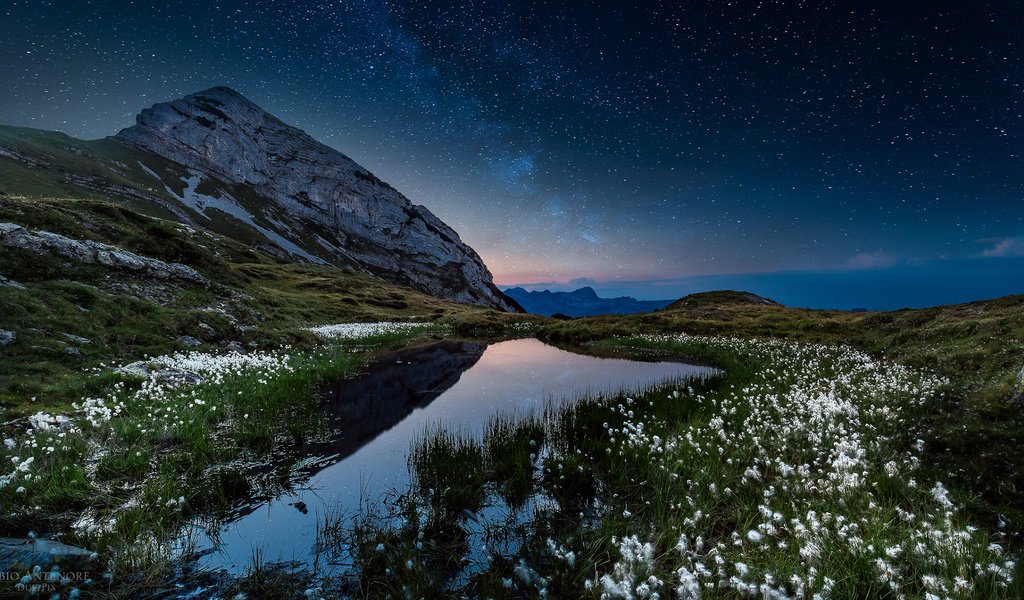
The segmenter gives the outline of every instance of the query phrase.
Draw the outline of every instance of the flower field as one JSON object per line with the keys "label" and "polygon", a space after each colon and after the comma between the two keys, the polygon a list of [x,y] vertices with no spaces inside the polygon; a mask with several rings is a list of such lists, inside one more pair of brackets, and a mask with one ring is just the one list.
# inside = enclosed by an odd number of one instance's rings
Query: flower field
{"label": "flower field", "polygon": [[[414,484],[390,502],[353,519],[324,520],[321,538],[325,557],[341,553],[354,563],[341,579],[310,584],[323,595],[513,598],[845,598],[1021,598],[1021,572],[999,533],[975,528],[959,508],[961,500],[924,468],[923,416],[950,391],[951,383],[943,377],[842,346],[727,337],[648,335],[608,339],[594,345],[597,350],[682,357],[722,367],[722,374],[707,380],[669,383],[636,394],[590,398],[538,415],[494,418],[480,439],[442,430],[425,435],[409,455]],[[111,576],[101,586],[144,590],[181,551],[180,526],[191,517],[215,518],[231,504],[256,492],[275,493],[275,475],[252,478],[271,455],[318,433],[315,390],[320,381],[347,375],[361,364],[367,348],[386,346],[432,330],[429,325],[385,322],[323,326],[310,329],[327,342],[317,349],[214,353],[190,352],[145,359],[118,373],[107,367],[94,374],[97,392],[61,413],[36,412],[4,443],[0,495],[8,530],[53,532],[59,526],[62,540],[96,550]],[[247,579],[237,589],[262,589]]]}
{"label": "flower field", "polygon": [[[316,407],[319,381],[347,376],[365,360],[368,349],[396,344],[428,329],[428,324],[365,323],[326,327],[328,343],[316,349],[210,353],[193,351],[146,359],[121,368],[99,368],[91,375],[96,394],[73,404],[65,414],[37,412],[21,423],[0,449],[0,463],[8,465],[0,476],[0,503],[5,530],[19,535],[59,536],[62,541],[98,551],[102,569],[138,581],[154,575],[182,550],[177,530],[188,516],[199,515],[215,519],[219,511],[252,492],[257,483],[272,491],[275,471],[263,481],[253,478],[253,468],[272,462],[291,445],[319,432]],[[287,473],[288,461],[276,466]]]}
{"label": "flower field", "polygon": [[[663,351],[713,360],[728,369],[723,379],[689,387],[669,386],[629,397],[612,397],[533,420],[479,442],[441,436],[423,443],[434,464],[456,462],[464,475],[439,477],[437,469],[418,468],[420,490],[401,511],[408,518],[402,526],[368,523],[354,542],[362,545],[363,587],[379,594],[465,593],[485,597],[700,598],[1017,598],[1022,594],[1017,566],[993,536],[966,523],[943,483],[922,477],[917,418],[946,391],[949,382],[930,373],[879,360],[846,347],[709,337],[647,336],[615,340],[605,345]],[[505,493],[508,455],[520,452],[533,469],[529,487],[537,502],[524,504],[519,518],[492,519],[486,506],[513,506]],[[474,548],[467,534],[489,513],[487,542]],[[464,492],[472,481],[483,481],[482,500]],[[435,538],[467,541],[454,558],[451,543],[430,543]],[[451,528],[441,523],[454,515],[460,525]],[[420,455],[414,468],[432,461]],[[386,575],[399,573],[400,586]]]}

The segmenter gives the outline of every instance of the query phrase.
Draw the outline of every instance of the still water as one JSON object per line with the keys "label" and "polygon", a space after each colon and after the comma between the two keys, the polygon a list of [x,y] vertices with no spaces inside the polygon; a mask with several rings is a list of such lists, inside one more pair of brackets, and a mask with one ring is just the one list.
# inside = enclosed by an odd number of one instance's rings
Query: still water
{"label": "still water", "polygon": [[202,566],[241,573],[258,549],[264,561],[313,561],[317,526],[325,514],[356,510],[362,502],[403,487],[410,481],[407,461],[411,444],[428,430],[438,427],[480,435],[491,416],[502,413],[524,415],[593,393],[635,390],[670,380],[705,377],[714,373],[712,368],[676,362],[646,362],[589,356],[562,350],[532,338],[492,343],[445,341],[388,354],[371,363],[361,377],[337,382],[324,390],[323,412],[337,433],[326,440],[303,449],[308,456],[296,469],[296,480],[303,482],[275,498],[256,498],[236,511],[234,519],[212,531],[200,530],[197,537]]}

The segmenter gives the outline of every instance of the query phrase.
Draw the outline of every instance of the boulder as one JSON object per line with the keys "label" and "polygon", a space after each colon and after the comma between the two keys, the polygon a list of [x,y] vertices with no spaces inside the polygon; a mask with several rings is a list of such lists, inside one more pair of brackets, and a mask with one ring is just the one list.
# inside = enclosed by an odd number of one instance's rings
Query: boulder
{"label": "boulder", "polygon": [[16,340],[16,333],[12,331],[6,330],[0,330],[0,347],[6,346],[12,343]]}
{"label": "boulder", "polygon": [[96,261],[103,265],[113,268],[134,271],[141,271],[145,269],[146,265],[138,256],[130,253],[119,251],[104,250],[96,253]]}
{"label": "boulder", "polygon": [[183,335],[177,338],[177,342],[188,348],[193,349],[199,347],[202,343],[201,341],[194,337],[186,335]]}

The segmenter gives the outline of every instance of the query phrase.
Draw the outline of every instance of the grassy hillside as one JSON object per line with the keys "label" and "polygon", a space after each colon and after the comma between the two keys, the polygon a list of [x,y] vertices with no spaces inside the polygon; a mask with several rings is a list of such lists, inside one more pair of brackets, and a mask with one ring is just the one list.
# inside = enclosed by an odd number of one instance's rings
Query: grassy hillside
{"label": "grassy hillside", "polygon": [[0,247],[0,275],[24,285],[24,289],[0,286],[0,328],[17,334],[15,342],[0,349],[0,401],[9,417],[79,399],[83,393],[81,372],[104,363],[119,363],[186,349],[178,337],[194,336],[207,347],[224,346],[231,342],[257,348],[276,347],[283,342],[302,343],[312,338],[305,328],[315,324],[356,321],[413,320],[450,323],[460,330],[484,333],[501,331],[513,318],[497,311],[452,303],[349,269],[287,263],[222,236],[137,212],[123,205],[103,200],[0,196],[0,222],[12,222],[28,228],[111,244],[140,255],[191,266],[205,276],[210,286],[149,279],[14,248]]}
{"label": "grassy hillside", "polygon": [[164,180],[170,182],[174,191],[179,194],[185,185],[173,183],[186,174],[180,166],[159,157],[133,149],[112,139],[80,140],[58,132],[0,125],[0,193],[35,197],[68,197],[102,200],[114,197],[142,213],[169,216],[156,200],[173,200],[164,187],[146,169],[159,173]]}
{"label": "grassy hillside", "polygon": [[[286,256],[285,251],[274,246],[264,235],[249,224],[216,210],[199,213],[184,205],[179,199],[183,194],[190,174],[185,167],[154,154],[128,146],[112,138],[80,140],[58,132],[0,125],[0,191],[8,195],[38,198],[74,198],[113,202],[143,214],[175,221],[196,223],[202,227],[245,244],[273,250],[278,256]],[[253,215],[259,225],[273,229],[258,209],[266,202],[248,186],[229,185],[207,176],[197,189],[198,193],[216,196],[228,194]],[[311,239],[291,239],[298,246],[316,254],[318,246]],[[339,257],[335,262],[342,266],[344,259]]]}

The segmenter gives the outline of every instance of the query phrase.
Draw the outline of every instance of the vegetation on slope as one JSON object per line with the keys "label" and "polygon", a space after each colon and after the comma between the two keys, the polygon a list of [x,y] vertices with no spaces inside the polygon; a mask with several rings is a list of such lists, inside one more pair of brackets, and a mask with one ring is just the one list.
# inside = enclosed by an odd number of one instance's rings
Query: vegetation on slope
{"label": "vegetation on slope", "polygon": [[[193,515],[215,520],[239,500],[258,491],[269,495],[289,484],[290,469],[306,442],[328,434],[318,416],[318,387],[323,381],[352,374],[372,352],[407,344],[420,336],[450,333],[501,335],[525,317],[448,302],[351,270],[285,262],[221,236],[139,213],[123,205],[99,200],[0,196],[0,222],[110,244],[146,257],[193,266],[207,283],[151,279],[139,274],[0,245],[0,273],[7,285],[0,286],[0,329],[16,335],[0,349],[0,390],[6,442],[0,453],[6,467],[0,474],[1,532],[7,536],[49,535],[101,552],[100,570],[112,569],[113,579],[91,589],[130,595],[161,581],[181,524]],[[398,321],[393,327],[313,328],[329,323]],[[116,373],[113,367],[142,360],[130,372]]]}
{"label": "vegetation on slope", "polygon": [[207,286],[151,280],[98,266],[69,262],[54,256],[0,246],[0,275],[22,284],[24,288],[0,286],[0,329],[15,333],[15,342],[1,348],[0,397],[7,419],[77,400],[89,391],[80,372],[107,363],[123,363],[185,349],[183,335],[196,339],[205,350],[235,342],[250,348],[273,349],[284,343],[303,344],[315,339],[304,328],[322,323],[395,320],[441,321],[464,333],[498,334],[519,317],[477,307],[447,302],[364,273],[323,266],[287,263],[224,237],[162,219],[146,216],[122,205],[98,200],[66,199],[32,199],[0,195],[0,222],[12,222],[28,228],[111,244],[147,257],[192,266],[211,282]]}

